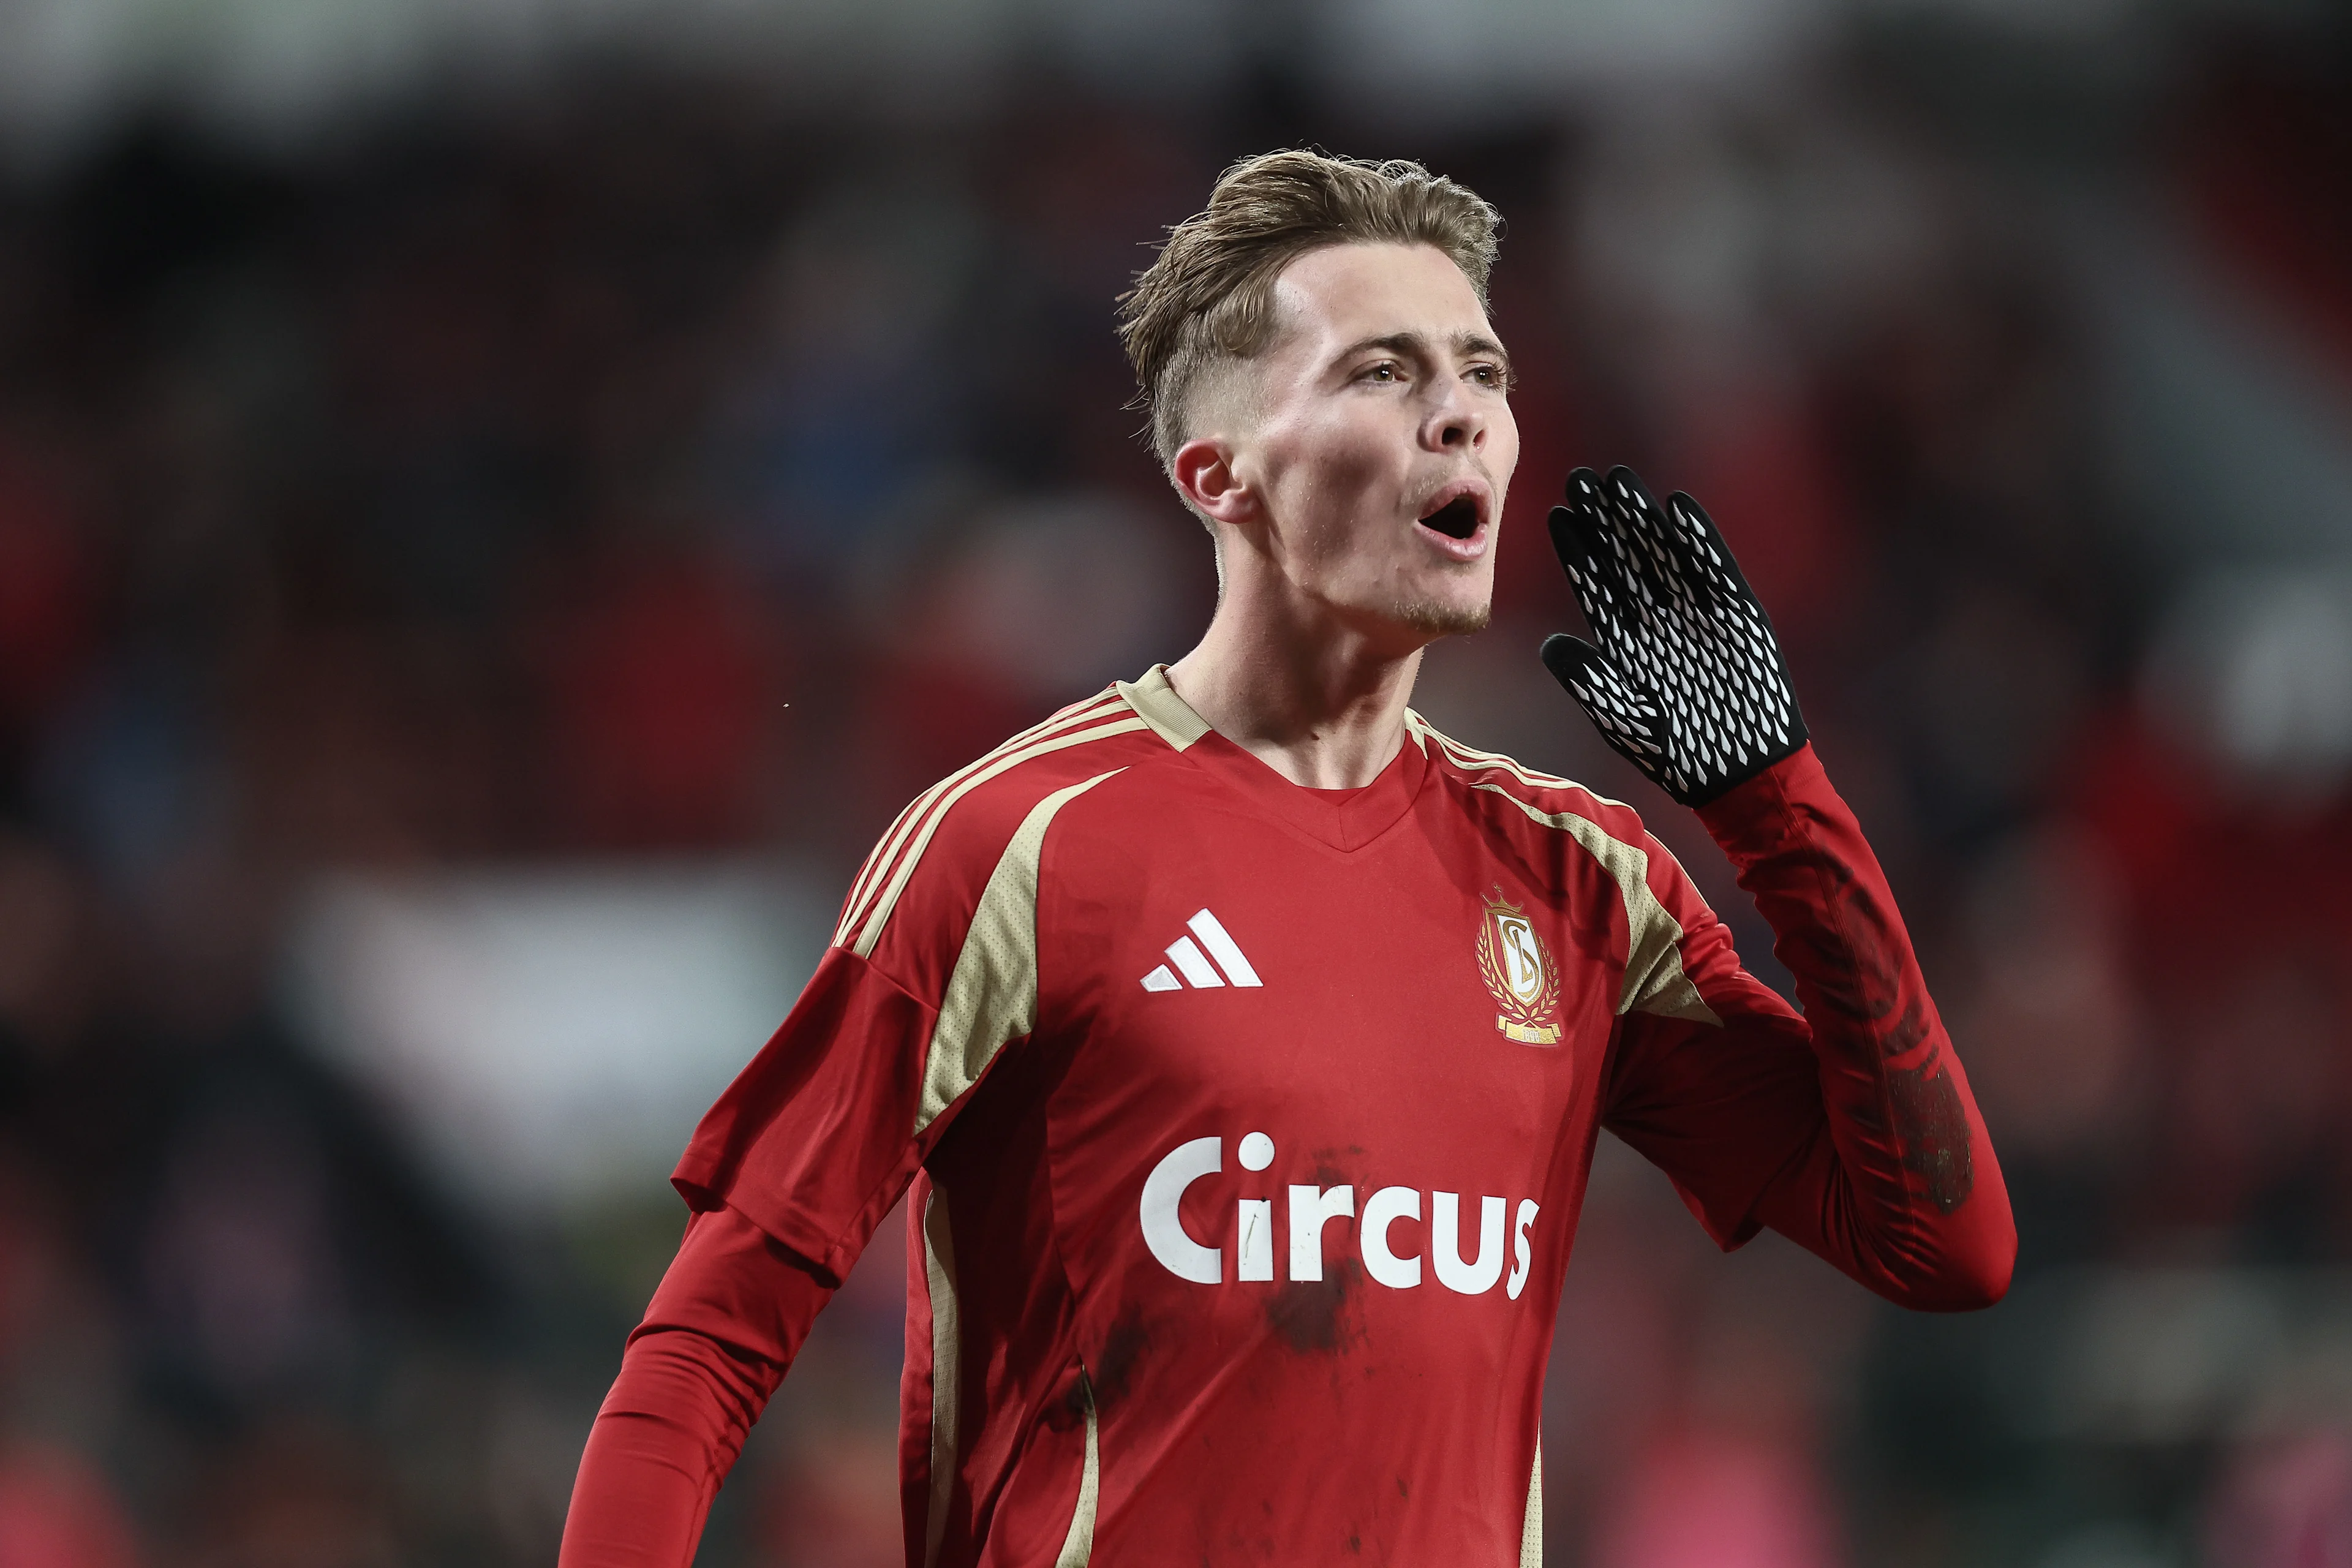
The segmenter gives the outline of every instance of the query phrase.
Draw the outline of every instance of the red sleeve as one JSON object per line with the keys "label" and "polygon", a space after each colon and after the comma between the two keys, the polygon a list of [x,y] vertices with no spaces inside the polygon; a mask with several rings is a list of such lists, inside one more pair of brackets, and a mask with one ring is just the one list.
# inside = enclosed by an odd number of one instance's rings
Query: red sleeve
{"label": "red sleeve", "polygon": [[1029,1034],[1036,1012],[1035,894],[1039,862],[1055,812],[1112,773],[1070,782],[1047,771],[987,784],[1002,768],[927,794],[901,816],[854,885],[834,940],[787,1018],[700,1121],[672,1178],[697,1215],[590,1435],[567,1522],[562,1568],[680,1568],[690,1561],[709,1501],[815,1317],[998,1054]]}
{"label": "red sleeve", "polygon": [[904,989],[871,961],[838,945],[827,950],[788,1018],[703,1118],[672,1178],[693,1209],[732,1205],[838,1284],[905,1188],[940,1127],[918,1132],[919,1101],[939,1010]]}
{"label": "red sleeve", "polygon": [[625,1352],[621,1371],[593,1426],[574,1485],[560,1556],[560,1568],[685,1568],[691,1563],[709,1505],[751,1428],[833,1290],[813,1269],[732,1208],[693,1215],[681,1247]]}
{"label": "red sleeve", "polygon": [[1878,862],[1809,746],[1699,811],[1775,934],[1775,952],[1795,978],[1802,1016],[1740,969],[1728,935],[1668,853],[1650,840],[1650,887],[1680,928],[1679,962],[1705,1006],[1626,1014],[1612,1060],[1606,1113],[1610,1128],[1664,1169],[1717,1241],[1734,1247],[1769,1225],[1888,1299],[1916,1309],[1960,1310],[1989,1305],[2006,1292],[2016,1247],[2012,1215],[1987,1133]]}
{"label": "red sleeve", "polygon": [[1062,773],[1040,765],[919,800],[885,839],[853,888],[835,938],[787,1019],[705,1115],[672,1177],[692,1208],[730,1205],[838,1284],[998,1054],[1028,1036],[1037,1013],[1035,908],[1040,863],[1055,814],[1112,773],[1066,784]]}
{"label": "red sleeve", "polygon": [[691,1562],[708,1509],[749,1430],[824,1304],[912,1174],[932,1139],[918,1135],[918,1102],[936,1016],[863,956],[836,946],[828,950],[787,1019],[699,1124],[672,1179],[694,1211],[684,1243],[625,1353],[619,1374],[593,1427],[577,1477],[564,1535],[561,1568],[683,1568]]}

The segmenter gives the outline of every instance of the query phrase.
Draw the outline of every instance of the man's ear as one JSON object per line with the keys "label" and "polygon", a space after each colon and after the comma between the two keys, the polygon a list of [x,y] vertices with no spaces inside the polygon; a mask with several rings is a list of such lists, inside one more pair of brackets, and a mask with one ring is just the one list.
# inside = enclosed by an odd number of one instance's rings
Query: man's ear
{"label": "man's ear", "polygon": [[1224,441],[1205,436],[1187,442],[1172,457],[1169,465],[1171,481],[1189,505],[1204,518],[1225,523],[1239,523],[1255,513],[1256,495],[1234,473],[1233,452]]}

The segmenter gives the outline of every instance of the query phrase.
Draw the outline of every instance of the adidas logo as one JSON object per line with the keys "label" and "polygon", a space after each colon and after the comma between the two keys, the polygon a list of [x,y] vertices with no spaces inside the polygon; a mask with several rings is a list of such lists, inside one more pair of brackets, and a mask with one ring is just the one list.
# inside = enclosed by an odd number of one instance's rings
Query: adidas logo
{"label": "adidas logo", "polygon": [[1229,983],[1235,987],[1260,987],[1263,982],[1223,926],[1205,907],[1186,922],[1192,935],[1181,938],[1164,951],[1171,964],[1161,964],[1141,978],[1142,987],[1150,993],[1187,988],[1221,988]]}

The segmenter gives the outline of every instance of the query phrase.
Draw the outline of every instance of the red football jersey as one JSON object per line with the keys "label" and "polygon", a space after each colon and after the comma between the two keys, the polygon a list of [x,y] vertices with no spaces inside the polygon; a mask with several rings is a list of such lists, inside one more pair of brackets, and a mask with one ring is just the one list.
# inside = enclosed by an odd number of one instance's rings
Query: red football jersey
{"label": "red football jersey", "polygon": [[1549,1343],[1596,1131],[1605,1122],[1666,1170],[1713,1236],[1728,1247],[1771,1223],[1887,1294],[1927,1307],[1977,1304],[2002,1289],[2014,1237],[1989,1146],[1870,852],[1807,750],[1704,813],[1777,930],[1818,1032],[1740,968],[1727,931],[1631,808],[1453,742],[1410,715],[1406,745],[1375,782],[1353,793],[1302,789],[1209,729],[1155,670],[1019,735],[910,805],[858,874],[832,945],[790,1018],[703,1121],[676,1174],[698,1210],[731,1208],[821,1275],[839,1279],[911,1181],[910,1295],[901,1468],[911,1565],[1540,1562],[1539,1403]]}

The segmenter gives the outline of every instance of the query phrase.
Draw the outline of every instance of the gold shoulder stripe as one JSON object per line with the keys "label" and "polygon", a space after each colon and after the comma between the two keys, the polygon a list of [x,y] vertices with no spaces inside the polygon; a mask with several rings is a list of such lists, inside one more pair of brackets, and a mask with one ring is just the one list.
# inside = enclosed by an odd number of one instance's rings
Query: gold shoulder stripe
{"label": "gold shoulder stripe", "polygon": [[[1469,771],[1505,771],[1528,787],[1550,789],[1570,788],[1582,790],[1586,787],[1568,778],[1532,771],[1506,754],[1478,751],[1423,724],[1430,735],[1456,764]],[[1589,790],[1584,791],[1594,799],[1607,805],[1620,805]]]}
{"label": "gold shoulder stripe", "polygon": [[1429,737],[1433,732],[1423,718],[1408,706],[1404,714],[1407,735],[1425,756],[1429,749]]}
{"label": "gold shoulder stripe", "polygon": [[1003,755],[947,793],[908,847],[886,886],[881,890],[854,940],[845,944],[860,957],[870,957],[896,903],[940,823],[965,795],[1021,763],[1069,747],[1144,730],[1142,720],[1129,718],[1044,739],[1023,750]]}
{"label": "gold shoulder stripe", "polygon": [[1080,1390],[1084,1396],[1086,1419],[1084,1457],[1078,1495],[1064,1545],[1056,1557],[1055,1568],[1088,1568],[1098,1511],[1100,1472],[1097,1413],[1089,1373],[1080,1365]]}
{"label": "gold shoulder stripe", "polygon": [[1616,838],[1591,819],[1572,813],[1546,813],[1496,784],[1480,782],[1471,786],[1508,801],[1533,820],[1570,835],[1601,863],[1619,887],[1629,926],[1629,952],[1617,1013],[1636,1011],[1719,1025],[1721,1019],[1709,1008],[1682,969],[1679,948],[1682,928],[1647,884],[1648,855],[1643,848]]}
{"label": "gold shoulder stripe", "polygon": [[862,865],[845,900],[832,940],[835,946],[842,945],[874,882],[892,859],[916,819],[936,800],[947,781],[942,781],[927,789],[903,808]]}
{"label": "gold shoulder stripe", "polygon": [[1167,677],[1165,665],[1155,665],[1140,680],[1133,683],[1117,682],[1114,689],[1166,743],[1181,752],[1210,731],[1212,727],[1175,692]]}
{"label": "gold shoulder stripe", "polygon": [[1034,1030],[1037,1005],[1036,910],[1039,866],[1046,833],[1055,815],[1069,802],[1123,770],[1114,769],[1050,794],[1033,807],[1005,847],[982,892],[941,1001],[926,1058],[922,1095],[914,1129],[918,1136],[952,1103],[973,1086],[1002,1046]]}
{"label": "gold shoulder stripe", "polygon": [[871,895],[913,832],[927,819],[932,806],[950,792],[982,769],[1024,745],[1117,710],[1121,705],[1116,693],[1108,692],[1071,706],[1018,734],[931,786],[906,808],[865,862],[846,900],[834,939],[834,946],[845,945],[868,910]]}
{"label": "gold shoulder stripe", "polygon": [[1574,782],[1563,777],[1538,773],[1505,754],[1486,752],[1466,746],[1440,732],[1432,731],[1433,735],[1448,759],[1467,771],[1501,771],[1528,787],[1544,788],[1574,787]]}
{"label": "gold shoulder stripe", "polygon": [[946,1193],[935,1185],[920,1217],[932,1326],[930,1464],[925,1566],[936,1565],[949,1515],[959,1454],[960,1336],[955,1261]]}
{"label": "gold shoulder stripe", "polygon": [[835,937],[835,945],[842,945],[864,911],[865,903],[880,878],[888,870],[907,837],[941,795],[970,774],[1006,752],[1043,735],[1073,726],[1098,713],[1108,711],[1119,703],[1116,693],[1107,691],[1062,710],[1017,734],[924,791],[900,815],[864,863],[847,899]]}
{"label": "gold shoulder stripe", "polygon": [[1550,789],[1568,788],[1579,790],[1601,805],[1622,807],[1625,804],[1603,795],[1575,780],[1531,770],[1507,755],[1474,749],[1433,729],[1422,720],[1422,727],[1456,765],[1471,771],[1503,770],[1528,787]]}

